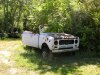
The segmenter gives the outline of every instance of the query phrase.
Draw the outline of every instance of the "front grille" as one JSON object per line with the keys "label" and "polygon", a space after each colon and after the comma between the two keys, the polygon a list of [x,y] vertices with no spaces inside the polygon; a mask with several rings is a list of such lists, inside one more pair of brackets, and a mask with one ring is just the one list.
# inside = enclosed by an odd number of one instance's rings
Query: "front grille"
{"label": "front grille", "polygon": [[74,44],[74,40],[59,40],[59,45],[63,45]]}

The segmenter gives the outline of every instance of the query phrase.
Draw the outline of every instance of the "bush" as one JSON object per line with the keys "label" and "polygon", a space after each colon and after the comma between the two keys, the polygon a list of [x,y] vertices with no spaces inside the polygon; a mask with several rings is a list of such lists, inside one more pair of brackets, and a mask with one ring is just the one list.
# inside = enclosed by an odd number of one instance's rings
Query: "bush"
{"label": "bush", "polygon": [[20,33],[9,33],[8,36],[8,38],[20,38]]}
{"label": "bush", "polygon": [[7,34],[5,33],[0,33],[0,38],[3,39],[7,37]]}

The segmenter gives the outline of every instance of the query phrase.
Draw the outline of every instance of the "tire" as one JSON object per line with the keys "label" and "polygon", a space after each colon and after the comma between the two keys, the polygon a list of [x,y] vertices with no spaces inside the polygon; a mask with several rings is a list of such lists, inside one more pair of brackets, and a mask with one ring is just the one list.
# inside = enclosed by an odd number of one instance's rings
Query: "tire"
{"label": "tire", "polygon": [[41,49],[44,50],[42,52],[42,56],[43,60],[47,61],[51,61],[53,57],[53,56],[52,52],[48,49],[46,48]]}

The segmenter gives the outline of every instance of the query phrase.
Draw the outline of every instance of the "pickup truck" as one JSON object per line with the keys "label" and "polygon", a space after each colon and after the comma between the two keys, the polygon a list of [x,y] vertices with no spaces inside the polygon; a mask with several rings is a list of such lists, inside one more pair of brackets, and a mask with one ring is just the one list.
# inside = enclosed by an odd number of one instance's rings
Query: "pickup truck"
{"label": "pickup truck", "polygon": [[52,57],[53,53],[57,53],[61,52],[59,53],[63,52],[74,51],[79,50],[78,46],[79,48],[79,37],[74,36],[70,34],[62,33],[45,33],[43,32],[43,28],[39,27],[39,29],[40,33],[38,34],[33,33],[30,31],[24,31],[22,34],[22,42],[24,45],[33,47],[38,48],[41,50],[42,50],[42,57],[46,59],[49,59],[47,58]]}

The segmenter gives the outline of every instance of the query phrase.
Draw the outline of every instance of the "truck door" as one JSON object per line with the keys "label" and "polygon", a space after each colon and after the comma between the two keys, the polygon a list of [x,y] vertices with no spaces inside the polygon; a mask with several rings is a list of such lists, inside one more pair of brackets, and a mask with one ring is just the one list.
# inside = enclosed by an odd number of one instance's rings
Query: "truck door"
{"label": "truck door", "polygon": [[23,44],[28,45],[26,46],[31,46],[31,40],[32,32],[28,31],[24,31],[22,35],[22,40]]}
{"label": "truck door", "polygon": [[31,39],[31,46],[34,47],[38,48],[39,36],[39,34],[32,34],[30,41]]}

